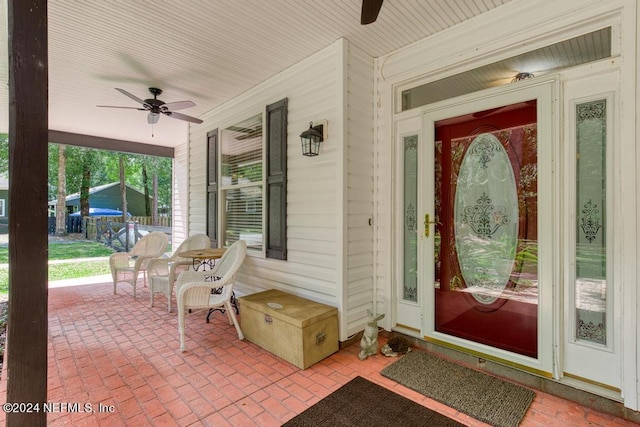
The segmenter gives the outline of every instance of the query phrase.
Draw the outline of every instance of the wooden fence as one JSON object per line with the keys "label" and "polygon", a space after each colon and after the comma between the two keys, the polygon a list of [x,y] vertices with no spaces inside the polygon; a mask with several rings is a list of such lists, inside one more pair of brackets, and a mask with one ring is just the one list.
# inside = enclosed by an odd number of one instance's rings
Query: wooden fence
{"label": "wooden fence", "polygon": [[[131,221],[136,222],[141,225],[152,225],[152,217],[148,216],[133,216],[128,219]],[[157,222],[154,226],[165,227],[171,227],[171,217],[166,216],[162,216],[157,218]]]}
{"label": "wooden fence", "polygon": [[[82,217],[76,216],[68,216],[67,218],[66,225],[67,233],[84,233],[88,239],[96,239],[96,223],[99,221],[107,222],[106,221],[121,222],[121,218],[118,217],[106,216]],[[140,225],[148,226],[152,226],[152,217],[138,216],[128,218],[130,222],[134,222]],[[163,228],[171,228],[171,217],[159,217],[156,225],[155,226]],[[48,218],[48,233],[54,235],[56,230],[56,218],[52,216]]]}

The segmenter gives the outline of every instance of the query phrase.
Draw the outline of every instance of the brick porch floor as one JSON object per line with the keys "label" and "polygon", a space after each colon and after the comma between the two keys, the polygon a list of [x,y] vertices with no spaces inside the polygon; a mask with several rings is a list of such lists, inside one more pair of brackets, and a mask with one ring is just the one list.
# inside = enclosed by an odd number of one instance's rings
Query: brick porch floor
{"label": "brick porch floor", "polygon": [[[49,345],[48,402],[91,404],[96,411],[99,404],[113,406],[114,413],[49,413],[48,425],[165,426],[278,426],[323,398],[355,376],[359,375],[470,426],[486,425],[381,376],[380,369],[397,359],[377,355],[361,362],[357,356],[359,348],[357,344],[348,347],[306,370],[301,370],[246,341],[239,341],[233,327],[227,324],[226,317],[216,312],[210,324],[205,324],[203,314],[195,314],[187,318],[187,352],[179,352],[176,313],[167,314],[165,301],[160,295],[154,307],[150,309],[148,289],[140,286],[137,300],[132,298],[131,289],[122,284],[114,297],[110,283],[49,289]],[[630,426],[634,424],[536,390],[537,395],[524,420],[522,426]],[[6,370],[0,383],[0,401],[6,401]],[[6,421],[1,413],[0,424]]]}

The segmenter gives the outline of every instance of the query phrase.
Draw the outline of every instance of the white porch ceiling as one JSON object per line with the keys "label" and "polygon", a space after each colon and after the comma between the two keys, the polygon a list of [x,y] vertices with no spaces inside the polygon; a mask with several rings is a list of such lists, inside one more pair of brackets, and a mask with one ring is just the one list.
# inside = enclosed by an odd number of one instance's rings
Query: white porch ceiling
{"label": "white porch ceiling", "polygon": [[[49,129],[173,147],[187,140],[187,122],[162,116],[154,128],[154,138],[143,111],[99,108],[95,105],[114,105],[136,107],[136,103],[113,89],[118,86],[143,99],[150,97],[147,87],[160,87],[164,92],[159,98],[166,102],[193,100],[197,106],[180,112],[197,117],[227,101],[343,37],[375,58],[507,3],[511,0],[385,0],[376,22],[366,26],[360,25],[361,0],[260,0],[156,1],[50,0],[48,4],[49,26]],[[0,0],[0,132],[8,130],[7,0]]]}

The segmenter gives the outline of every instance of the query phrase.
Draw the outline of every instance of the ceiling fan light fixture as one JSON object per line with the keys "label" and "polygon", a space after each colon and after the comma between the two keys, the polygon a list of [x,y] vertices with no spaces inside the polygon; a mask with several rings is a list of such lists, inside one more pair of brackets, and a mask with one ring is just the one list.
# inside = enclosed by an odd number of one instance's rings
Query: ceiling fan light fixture
{"label": "ceiling fan light fixture", "polygon": [[159,120],[160,114],[156,112],[150,112],[148,115],[148,123],[151,124],[156,124]]}

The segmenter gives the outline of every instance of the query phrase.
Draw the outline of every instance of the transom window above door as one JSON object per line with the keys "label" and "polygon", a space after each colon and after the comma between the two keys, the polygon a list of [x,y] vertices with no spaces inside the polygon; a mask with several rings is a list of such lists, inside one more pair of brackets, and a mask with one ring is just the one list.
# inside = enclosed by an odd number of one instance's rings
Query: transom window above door
{"label": "transom window above door", "polygon": [[399,108],[403,111],[493,87],[504,85],[523,78],[543,75],[595,61],[612,56],[612,27],[607,27],[528,52],[441,79],[409,88],[401,91],[401,104]]}

